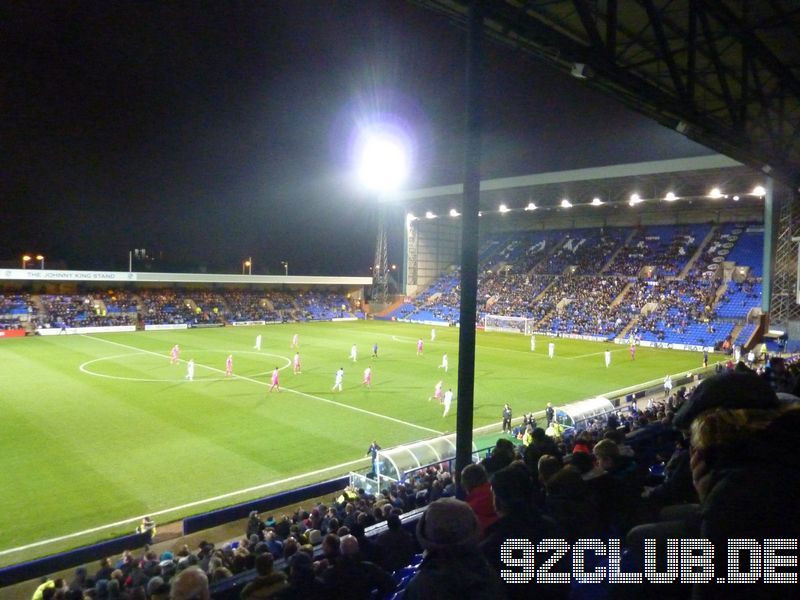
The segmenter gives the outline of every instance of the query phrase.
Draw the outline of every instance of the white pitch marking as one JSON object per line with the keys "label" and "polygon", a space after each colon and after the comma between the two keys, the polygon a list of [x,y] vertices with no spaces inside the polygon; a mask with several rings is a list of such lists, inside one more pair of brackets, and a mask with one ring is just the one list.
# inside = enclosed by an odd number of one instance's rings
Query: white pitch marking
{"label": "white pitch marking", "polygon": [[10,554],[53,543],[86,535],[140,521],[146,516],[158,516],[237,496],[243,494],[291,482],[302,478],[311,477],[330,471],[341,469],[369,460],[365,457],[352,461],[297,475],[277,481],[270,482],[213,497],[191,502],[178,506],[153,512],[104,525],[45,540],[40,541],[10,549],[0,550],[0,556]]}
{"label": "white pitch marking", "polygon": [[[598,356],[603,355],[606,351],[597,352],[591,353],[570,357],[564,357],[565,359],[570,360],[574,360],[583,358],[587,358],[593,356]],[[626,349],[621,347],[620,349],[610,350],[611,353],[622,352]]]}
{"label": "white pitch marking", "polygon": [[[385,415],[320,397],[289,388],[283,388],[283,390],[292,393],[344,408],[418,429],[441,435],[444,433],[441,431],[422,426]],[[79,334],[84,337],[133,350],[158,356],[167,359],[167,355],[162,354],[101,338],[89,336],[85,334]],[[252,382],[264,386],[268,386],[268,382],[264,382],[242,375],[235,375],[235,378]],[[198,364],[198,365],[215,372],[224,373],[223,370],[205,365]],[[180,362],[186,362],[182,358]]]}

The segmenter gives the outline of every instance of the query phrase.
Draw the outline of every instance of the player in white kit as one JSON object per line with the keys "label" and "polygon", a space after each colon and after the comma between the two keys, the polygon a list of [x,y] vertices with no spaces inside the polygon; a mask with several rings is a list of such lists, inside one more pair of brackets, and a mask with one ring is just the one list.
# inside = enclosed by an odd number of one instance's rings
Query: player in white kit
{"label": "player in white kit", "polygon": [[549,343],[548,348],[548,355],[550,359],[554,358],[554,351],[555,347],[554,343]]}
{"label": "player in white kit", "polygon": [[337,371],[335,377],[335,382],[332,391],[338,390],[340,393],[342,390],[344,372],[343,368],[339,367],[341,368]]}
{"label": "player in white kit", "polygon": [[193,381],[195,369],[195,364],[193,359],[190,359],[187,363],[187,370],[185,378],[190,381]]}
{"label": "player in white kit", "polygon": [[535,351],[536,345],[536,340],[535,335],[531,335],[530,341],[531,349],[532,352]]}
{"label": "player in white kit", "polygon": [[453,393],[451,388],[445,392],[443,401],[444,407],[443,417],[447,416],[449,412],[453,398]]}
{"label": "player in white kit", "polygon": [[609,351],[605,351],[604,354],[605,364],[606,368],[610,367],[611,361],[611,352]]}
{"label": "player in white kit", "polygon": [[293,359],[293,374],[300,374],[301,372],[301,362],[299,352],[296,352]]}
{"label": "player in white kit", "polygon": [[350,351],[350,355],[349,358],[354,362],[358,361],[357,360],[357,348],[356,344],[353,344]]}
{"label": "player in white kit", "polygon": [[442,357],[442,363],[436,368],[443,368],[447,374],[449,367],[448,356],[445,352]]}
{"label": "player in white kit", "polygon": [[434,342],[436,338],[436,330],[437,329],[433,328],[431,330],[431,342]]}
{"label": "player in white kit", "polygon": [[257,335],[254,348],[259,351],[261,350],[262,339],[262,335],[258,334],[260,335]]}

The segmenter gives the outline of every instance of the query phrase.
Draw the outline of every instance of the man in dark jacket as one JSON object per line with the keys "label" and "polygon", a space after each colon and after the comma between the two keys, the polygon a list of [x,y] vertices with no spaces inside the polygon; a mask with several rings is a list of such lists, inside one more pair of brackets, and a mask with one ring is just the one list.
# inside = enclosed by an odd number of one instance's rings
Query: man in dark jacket
{"label": "man in dark jacket", "polygon": [[477,520],[468,504],[453,498],[443,498],[432,503],[417,523],[417,538],[426,553],[418,572],[406,587],[404,600],[426,599],[435,600],[503,600],[506,596],[503,585],[496,570],[492,569],[477,546],[479,528]]}
{"label": "man in dark jacket", "polygon": [[375,545],[378,550],[378,564],[388,572],[392,572],[408,565],[415,554],[415,545],[412,535],[402,529],[400,517],[396,514],[390,514],[386,521],[388,529],[376,538]]}
{"label": "man in dark jacket", "polygon": [[272,598],[279,592],[287,587],[286,575],[281,572],[275,572],[273,569],[273,558],[271,552],[263,552],[256,557],[255,564],[257,575],[255,579],[245,586],[241,593],[242,600],[257,600],[261,599]]}
{"label": "man in dark jacket", "polygon": [[359,554],[359,547],[357,539],[351,535],[346,535],[341,538],[340,545],[341,556],[334,560],[332,565],[322,575],[322,579],[331,596],[340,600],[345,599],[368,599],[376,588],[381,596],[388,594],[394,590],[395,584],[390,574],[371,562],[362,560]]}

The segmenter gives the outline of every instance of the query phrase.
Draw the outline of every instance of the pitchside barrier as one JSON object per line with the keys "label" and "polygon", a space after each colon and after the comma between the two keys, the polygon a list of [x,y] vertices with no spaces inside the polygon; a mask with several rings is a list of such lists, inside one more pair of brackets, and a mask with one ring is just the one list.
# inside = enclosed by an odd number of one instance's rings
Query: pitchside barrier
{"label": "pitchside barrier", "polygon": [[266,512],[307,500],[339,491],[345,488],[349,482],[348,475],[310,485],[216,510],[189,517],[183,520],[183,536],[248,517],[251,511]]}
{"label": "pitchside barrier", "polygon": [[125,551],[142,547],[150,542],[150,532],[124,536],[110,540],[78,548],[73,550],[7,567],[0,568],[0,587],[4,587],[88,563],[97,561],[103,558],[120,554]]}

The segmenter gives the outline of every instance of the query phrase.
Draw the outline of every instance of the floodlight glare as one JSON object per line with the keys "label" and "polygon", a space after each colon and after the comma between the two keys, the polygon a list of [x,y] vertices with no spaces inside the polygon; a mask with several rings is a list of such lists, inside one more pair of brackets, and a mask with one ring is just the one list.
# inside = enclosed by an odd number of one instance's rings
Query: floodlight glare
{"label": "floodlight glare", "polygon": [[449,213],[451,217],[456,217],[460,215],[460,213],[454,208],[450,210]]}
{"label": "floodlight glare", "polygon": [[669,202],[673,202],[677,200],[677,196],[674,194],[675,193],[671,191],[666,194],[665,199],[665,200]]}
{"label": "floodlight glare", "polygon": [[753,188],[752,194],[759,197],[762,197],[766,195],[766,190],[763,186],[759,185],[758,185]]}
{"label": "floodlight glare", "polygon": [[594,197],[591,203],[592,206],[599,206],[603,205],[603,201],[598,197]]}
{"label": "floodlight glare", "polygon": [[368,189],[379,192],[383,192],[395,190],[403,184],[408,174],[409,167],[407,151],[402,139],[388,131],[377,131],[365,132],[360,142],[357,159],[358,165],[358,174],[361,181]]}
{"label": "floodlight glare", "polygon": [[734,195],[733,198],[734,201],[738,201],[740,200],[740,196],[738,195]]}
{"label": "floodlight glare", "polygon": [[722,197],[722,193],[720,189],[717,187],[713,187],[709,193],[709,197],[714,199],[718,199]]}
{"label": "floodlight glare", "polygon": [[509,211],[508,207],[504,204],[500,204],[499,208],[499,212],[504,213],[508,212]]}
{"label": "floodlight glare", "polygon": [[525,208],[526,211],[533,211],[537,209],[537,207],[534,202],[529,202],[527,206]]}
{"label": "floodlight glare", "polygon": [[425,213],[425,217],[428,219],[432,219],[436,218],[436,216],[432,211],[428,211]]}
{"label": "floodlight glare", "polygon": [[560,205],[563,208],[570,208],[573,206],[571,202],[568,199],[564,198],[566,199],[562,199]]}

